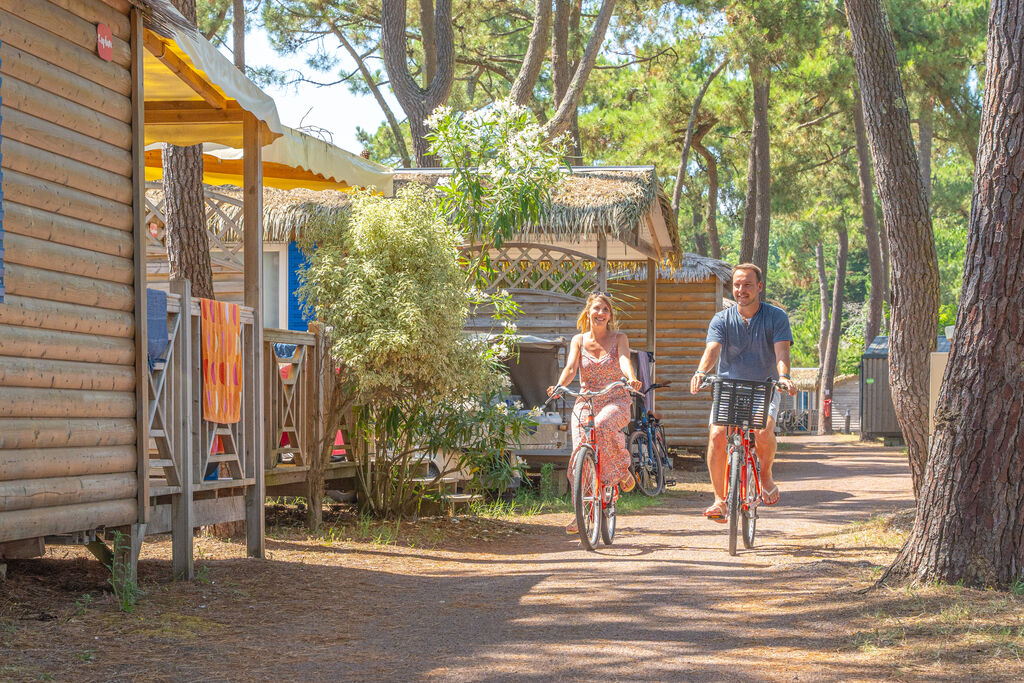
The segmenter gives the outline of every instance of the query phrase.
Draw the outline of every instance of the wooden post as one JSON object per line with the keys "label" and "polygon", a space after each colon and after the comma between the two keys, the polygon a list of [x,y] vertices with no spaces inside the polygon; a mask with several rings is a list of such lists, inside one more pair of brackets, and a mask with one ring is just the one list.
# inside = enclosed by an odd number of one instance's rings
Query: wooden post
{"label": "wooden post", "polygon": [[172,454],[179,473],[180,493],[171,496],[172,556],[172,574],[175,579],[190,580],[194,577],[194,547],[193,543],[195,475],[193,471],[192,406],[192,392],[196,389],[191,382],[192,355],[191,302],[190,282],[183,278],[170,281],[170,291],[180,296],[179,326],[172,353],[173,375],[168,378],[169,388],[172,392],[173,422],[165,427],[177,431],[172,441],[174,450]]}
{"label": "wooden post", "polygon": [[[125,528],[118,529],[124,536],[120,544],[115,544],[111,554],[112,560],[111,570],[113,579],[116,583],[129,582],[137,585],[138,575],[138,562],[142,541],[145,535],[146,523],[140,523],[131,525]],[[112,539],[108,536],[108,540]]]}
{"label": "wooden post", "polygon": [[[657,294],[658,262],[653,259],[648,259],[647,264],[646,339],[646,351],[656,355],[656,329],[657,317],[656,310]],[[651,364],[650,369],[650,381],[655,382],[656,364]],[[656,392],[650,392],[650,408],[654,410]]]}
{"label": "wooden post", "polygon": [[263,451],[265,447],[263,408],[264,404],[262,295],[263,237],[262,217],[263,213],[263,180],[261,150],[261,122],[246,111],[243,123],[244,304],[253,309],[254,318],[250,384],[245,390],[250,393],[253,412],[249,421],[252,430],[245,438],[247,469],[255,480],[255,485],[246,488],[246,526],[248,556],[265,557],[264,518],[265,479]]}
{"label": "wooden post", "polygon": [[607,292],[608,282],[607,251],[607,236],[602,231],[598,235],[597,258],[597,263],[599,270],[599,287],[601,291]]}
{"label": "wooden post", "polygon": [[[145,51],[143,43],[143,17],[138,7],[132,7],[131,14],[132,127],[133,196],[133,225],[135,356],[136,384],[135,388],[136,406],[136,436],[138,507],[137,521],[143,525],[149,520],[149,473],[148,469],[149,437],[148,425],[149,387],[147,327],[146,270],[145,196],[143,58]],[[138,560],[135,554],[133,565]]]}

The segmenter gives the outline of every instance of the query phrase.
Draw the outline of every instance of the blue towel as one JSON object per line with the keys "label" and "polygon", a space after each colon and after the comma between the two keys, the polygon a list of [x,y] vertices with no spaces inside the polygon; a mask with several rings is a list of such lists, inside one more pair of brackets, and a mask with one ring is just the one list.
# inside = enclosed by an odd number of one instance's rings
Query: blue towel
{"label": "blue towel", "polygon": [[284,343],[273,343],[274,352],[278,358],[289,358],[293,357],[296,351],[297,345]]}
{"label": "blue towel", "polygon": [[148,359],[151,370],[155,363],[165,359],[165,354],[168,344],[167,303],[167,294],[161,290],[147,289],[147,321],[148,343]]}

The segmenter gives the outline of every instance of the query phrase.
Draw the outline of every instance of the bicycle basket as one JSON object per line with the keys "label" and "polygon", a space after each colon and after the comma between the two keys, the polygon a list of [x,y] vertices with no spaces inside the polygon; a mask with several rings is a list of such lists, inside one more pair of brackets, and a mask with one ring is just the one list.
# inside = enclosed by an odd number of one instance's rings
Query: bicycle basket
{"label": "bicycle basket", "polygon": [[772,398],[773,388],[770,383],[730,379],[720,379],[714,386],[713,408],[714,424],[739,426],[751,429],[763,429],[766,425],[769,405]]}

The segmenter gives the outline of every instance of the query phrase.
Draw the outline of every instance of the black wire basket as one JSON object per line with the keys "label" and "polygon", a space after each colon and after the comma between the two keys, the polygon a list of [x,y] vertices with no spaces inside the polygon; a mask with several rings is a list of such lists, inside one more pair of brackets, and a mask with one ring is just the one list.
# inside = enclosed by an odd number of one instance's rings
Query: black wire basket
{"label": "black wire basket", "polygon": [[713,424],[737,426],[752,429],[762,429],[766,426],[768,411],[773,395],[774,388],[772,383],[730,379],[721,379],[714,384],[713,415]]}

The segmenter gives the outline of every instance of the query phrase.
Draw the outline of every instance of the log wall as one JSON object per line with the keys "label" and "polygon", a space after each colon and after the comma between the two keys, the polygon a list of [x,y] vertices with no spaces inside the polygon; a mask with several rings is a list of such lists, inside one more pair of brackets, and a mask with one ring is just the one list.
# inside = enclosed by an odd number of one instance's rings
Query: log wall
{"label": "log wall", "polygon": [[[129,5],[88,0],[0,0],[0,62],[2,109],[3,225],[6,232],[7,298],[0,306],[0,543],[139,521],[135,322],[136,307],[133,201],[133,133],[131,25]],[[96,23],[106,23],[114,32],[114,60],[106,63],[96,53]]]}
{"label": "log wall", "polygon": [[[656,284],[655,378],[657,382],[672,381],[674,386],[656,391],[656,410],[661,413],[669,448],[702,451],[706,448],[711,399],[709,390],[693,397],[689,392],[689,382],[704,350],[707,329],[712,317],[722,306],[722,284],[716,279],[690,283],[661,279]],[[620,329],[627,334],[633,349],[647,349],[648,282],[619,280],[610,282],[609,288],[620,308]]]}

